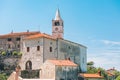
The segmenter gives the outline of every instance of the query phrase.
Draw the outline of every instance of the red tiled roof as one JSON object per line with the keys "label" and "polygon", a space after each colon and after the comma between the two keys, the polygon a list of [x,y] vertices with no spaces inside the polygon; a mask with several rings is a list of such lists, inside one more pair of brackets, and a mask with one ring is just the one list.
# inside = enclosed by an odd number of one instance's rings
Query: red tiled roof
{"label": "red tiled roof", "polygon": [[81,76],[85,78],[104,78],[98,74],[94,74],[86,73],[80,73],[80,77]]}
{"label": "red tiled roof", "polygon": [[108,76],[114,76],[116,74],[111,73],[107,71]]}
{"label": "red tiled roof", "polygon": [[109,69],[105,72],[109,75],[107,76],[114,76],[115,75],[115,71],[117,71],[113,68]]}
{"label": "red tiled roof", "polygon": [[34,35],[39,33],[41,32],[36,31],[34,32],[23,32],[13,33],[13,32],[8,34],[2,35],[0,35],[0,38],[4,38],[13,37],[19,36],[30,35]]}
{"label": "red tiled roof", "polygon": [[50,35],[44,33],[40,33],[38,34],[32,35],[25,38],[26,39],[33,39],[43,37],[52,39],[56,39],[54,38]]}
{"label": "red tiled roof", "polygon": [[47,60],[50,62],[54,64],[54,65],[61,66],[76,66],[78,65],[73,62],[69,60]]}

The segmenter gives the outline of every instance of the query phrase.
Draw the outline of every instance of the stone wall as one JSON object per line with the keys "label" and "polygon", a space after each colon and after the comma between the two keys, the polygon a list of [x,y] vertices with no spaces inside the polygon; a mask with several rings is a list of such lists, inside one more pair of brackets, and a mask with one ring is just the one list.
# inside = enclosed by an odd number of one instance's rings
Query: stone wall
{"label": "stone wall", "polygon": [[[40,65],[44,64],[43,63],[43,38],[37,38],[39,39],[26,40],[23,44],[24,49],[23,50],[23,55],[21,59],[20,64],[22,70],[25,70],[26,66],[26,62],[29,61],[33,62],[32,63],[32,70],[40,69]],[[38,52],[37,50],[37,46],[40,46],[40,50]],[[28,51],[30,52],[27,52],[27,48],[28,46],[30,50]]]}
{"label": "stone wall", "polygon": [[54,79],[55,80],[55,65],[51,64],[51,63],[46,61],[40,68],[40,73],[39,71],[40,75],[39,73],[40,76],[40,79]]}
{"label": "stone wall", "polygon": [[86,47],[82,45],[76,43],[66,40],[59,39],[58,42],[58,59],[69,59],[75,63],[78,64],[79,68],[79,71],[86,72],[87,70],[87,65],[86,67],[87,61],[87,56]]}
{"label": "stone wall", "polygon": [[56,78],[55,76],[56,79],[54,80],[77,80],[77,76],[78,72],[77,71],[77,67],[69,66],[56,66],[55,70],[56,68],[55,72],[56,70]]}

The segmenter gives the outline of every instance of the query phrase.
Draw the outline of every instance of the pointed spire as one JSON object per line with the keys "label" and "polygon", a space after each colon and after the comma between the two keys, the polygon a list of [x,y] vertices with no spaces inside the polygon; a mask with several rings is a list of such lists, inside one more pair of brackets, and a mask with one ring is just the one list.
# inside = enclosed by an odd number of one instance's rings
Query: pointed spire
{"label": "pointed spire", "polygon": [[55,20],[62,20],[60,16],[60,12],[58,8],[56,12]]}

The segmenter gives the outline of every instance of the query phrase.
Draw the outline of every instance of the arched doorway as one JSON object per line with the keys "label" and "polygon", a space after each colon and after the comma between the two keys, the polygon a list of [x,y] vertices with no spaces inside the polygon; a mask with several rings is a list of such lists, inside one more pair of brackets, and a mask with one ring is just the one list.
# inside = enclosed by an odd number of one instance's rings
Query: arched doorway
{"label": "arched doorway", "polygon": [[32,62],[31,61],[27,61],[25,66],[26,70],[32,70]]}

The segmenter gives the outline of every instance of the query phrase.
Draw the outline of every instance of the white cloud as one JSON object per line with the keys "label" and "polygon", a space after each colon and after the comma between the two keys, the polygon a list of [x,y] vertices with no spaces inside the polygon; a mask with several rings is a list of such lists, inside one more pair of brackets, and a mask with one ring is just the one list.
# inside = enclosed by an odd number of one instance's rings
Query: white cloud
{"label": "white cloud", "polygon": [[88,48],[88,55],[87,53],[88,57],[88,61],[94,61],[95,62],[95,66],[98,67],[102,67],[106,69],[113,68],[114,67],[119,70],[120,70],[120,65],[119,67],[120,61],[119,62],[120,56],[120,42],[113,41],[107,40],[96,40],[93,42],[92,40],[92,44],[93,43],[96,45],[94,46],[89,45]]}
{"label": "white cloud", "polygon": [[101,40],[104,44],[109,45],[120,45],[120,42],[107,40]]}
{"label": "white cloud", "polygon": [[119,64],[120,64],[119,60],[120,58],[119,53],[116,54],[112,53],[100,53],[98,52],[97,54],[93,54],[89,56],[88,57],[88,61],[94,61],[96,67],[102,67],[106,69],[113,68],[114,67],[119,70],[120,70]]}

